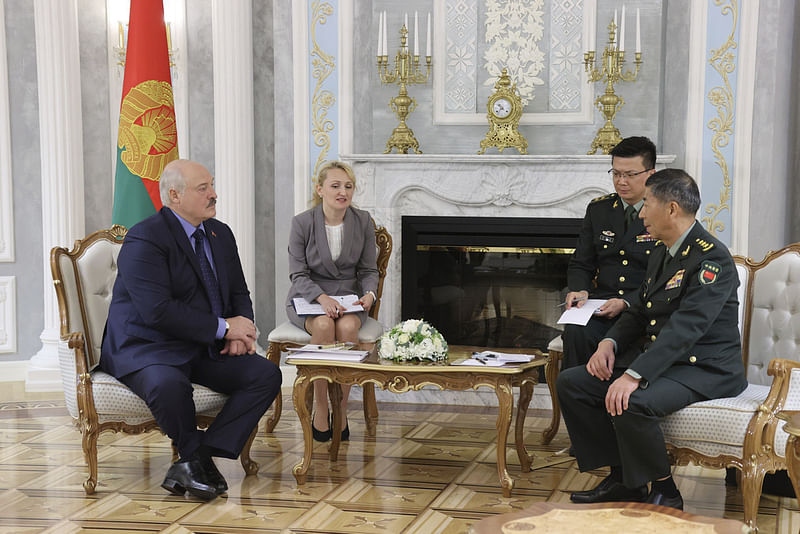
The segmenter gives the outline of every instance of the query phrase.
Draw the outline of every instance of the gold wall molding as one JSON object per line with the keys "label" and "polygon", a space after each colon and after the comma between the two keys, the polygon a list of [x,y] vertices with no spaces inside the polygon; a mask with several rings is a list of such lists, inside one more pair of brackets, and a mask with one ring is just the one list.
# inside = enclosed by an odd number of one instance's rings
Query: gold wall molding
{"label": "gold wall molding", "polygon": [[730,211],[730,203],[732,184],[729,166],[721,149],[727,146],[733,133],[734,114],[735,102],[729,76],[736,68],[736,57],[733,51],[739,46],[734,39],[739,20],[739,8],[737,0],[714,0],[714,4],[720,7],[722,15],[731,14],[733,19],[731,30],[726,41],[720,48],[711,50],[708,62],[719,74],[724,84],[713,88],[707,94],[707,101],[716,108],[717,116],[711,119],[706,126],[714,132],[711,142],[711,148],[714,158],[722,173],[723,182],[719,194],[719,204],[708,203],[704,211],[707,215],[701,219],[708,232],[716,236],[718,232],[725,230],[725,224],[717,219],[724,210]]}
{"label": "gold wall molding", "polygon": [[327,17],[333,14],[333,7],[327,2],[314,1],[312,5],[311,37],[312,45],[310,56],[312,64],[312,76],[316,81],[312,97],[311,130],[315,145],[322,148],[316,160],[311,177],[313,181],[321,165],[325,162],[331,146],[330,132],[336,127],[334,121],[328,118],[328,111],[336,101],[336,97],[332,91],[322,88],[325,81],[335,69],[335,56],[324,52],[317,42],[316,35],[317,25],[324,26],[327,21]]}

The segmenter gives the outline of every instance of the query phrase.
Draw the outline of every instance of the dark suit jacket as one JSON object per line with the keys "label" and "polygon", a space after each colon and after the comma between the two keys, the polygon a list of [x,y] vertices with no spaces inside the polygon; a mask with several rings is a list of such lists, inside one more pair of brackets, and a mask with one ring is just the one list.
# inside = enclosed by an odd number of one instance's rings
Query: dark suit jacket
{"label": "dark suit jacket", "polygon": [[[596,199],[588,205],[575,251],[570,260],[567,273],[569,290],[574,291],[588,290],[592,298],[623,298],[630,303],[636,298],[638,289],[643,280],[650,252],[657,241],[645,231],[642,220],[638,219],[625,231],[625,220],[623,204],[616,192]],[[597,288],[592,284],[596,276]]]}
{"label": "dark suit jacket", "polygon": [[[197,355],[218,349],[215,337],[219,320],[211,311],[211,306],[192,244],[174,214],[167,208],[162,208],[159,212],[135,225],[128,232],[118,257],[118,275],[114,286],[101,353],[101,368],[118,378],[155,363],[181,365]],[[211,248],[223,303],[223,317],[244,316],[253,319],[252,305],[242,269],[234,236],[229,227],[215,218],[204,221],[207,238]]]}
{"label": "dark suit jacket", "polygon": [[[300,328],[304,328],[305,317],[298,316],[293,305],[293,297],[302,297],[311,302],[324,293],[330,295],[357,294],[360,298],[368,291],[377,292],[378,276],[376,256],[375,232],[369,213],[352,207],[348,208],[343,221],[342,249],[337,261],[333,261],[328,243],[322,206],[317,206],[293,217],[288,249],[289,255],[289,275],[292,283],[286,301],[287,315],[290,321]],[[363,325],[367,314],[362,312],[360,316]]]}
{"label": "dark suit jacket", "polygon": [[[653,251],[638,301],[627,310],[606,335],[618,343],[615,366],[629,367],[650,382],[662,377],[670,378],[709,398],[718,398],[738,395],[747,386],[741,354],[740,334],[738,328],[738,306],[737,289],[739,281],[734,262],[726,246],[696,223],[682,244],[681,251],[661,270],[667,247],[661,242]],[[644,380],[640,387],[646,387]]]}

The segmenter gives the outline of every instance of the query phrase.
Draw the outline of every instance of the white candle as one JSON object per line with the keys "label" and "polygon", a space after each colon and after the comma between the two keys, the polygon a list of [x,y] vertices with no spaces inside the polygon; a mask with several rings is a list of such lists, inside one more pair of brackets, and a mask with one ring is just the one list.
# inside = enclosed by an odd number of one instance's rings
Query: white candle
{"label": "white candle", "polygon": [[618,28],[617,23],[617,11],[615,8],[614,14],[614,18],[613,20],[615,31],[615,33]]}
{"label": "white candle", "polygon": [[415,11],[414,16],[414,43],[413,52],[414,56],[419,56],[418,37],[418,13],[419,12]]}
{"label": "white candle", "polygon": [[431,19],[430,12],[428,13],[427,22],[427,29],[426,52],[426,56],[430,57],[431,55]]}
{"label": "white candle", "polygon": [[640,15],[639,8],[637,8],[636,19],[636,42],[635,53],[641,53],[640,30]]}
{"label": "white candle", "polygon": [[620,52],[624,52],[625,28],[625,15],[626,9],[624,4],[623,6],[621,16],[621,27],[619,35],[619,44],[618,48]]}
{"label": "white candle", "polygon": [[408,15],[406,12],[404,15],[404,26],[408,32]]}
{"label": "white candle", "polygon": [[379,57],[383,55],[382,53],[383,35],[382,37],[383,25],[383,14],[379,12],[379,24],[378,33],[377,52],[376,52]]}
{"label": "white candle", "polygon": [[383,55],[388,57],[388,40],[387,33],[388,35],[387,15],[384,9],[383,16]]}

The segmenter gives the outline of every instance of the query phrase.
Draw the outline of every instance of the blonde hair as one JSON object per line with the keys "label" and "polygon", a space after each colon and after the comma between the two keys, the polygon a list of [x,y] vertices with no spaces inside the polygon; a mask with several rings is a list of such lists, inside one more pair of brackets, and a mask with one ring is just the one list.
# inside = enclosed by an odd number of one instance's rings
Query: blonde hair
{"label": "blonde hair", "polygon": [[322,199],[316,191],[316,187],[323,185],[327,177],[328,172],[332,169],[340,169],[344,171],[350,179],[355,187],[356,183],[356,178],[353,169],[346,163],[339,161],[329,161],[320,168],[317,177],[313,180],[314,190],[310,203],[312,207],[318,206],[322,201]]}

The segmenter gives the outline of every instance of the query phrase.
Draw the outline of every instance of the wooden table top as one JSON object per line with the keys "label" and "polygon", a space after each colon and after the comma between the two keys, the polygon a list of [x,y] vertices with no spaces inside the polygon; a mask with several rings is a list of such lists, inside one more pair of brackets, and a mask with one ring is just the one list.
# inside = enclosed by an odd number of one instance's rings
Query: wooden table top
{"label": "wooden table top", "polygon": [[[448,359],[441,361],[397,361],[382,359],[378,357],[376,348],[373,348],[365,359],[359,362],[335,360],[305,360],[298,356],[289,355],[286,362],[299,367],[311,367],[315,366],[345,368],[366,369],[389,371],[450,373],[476,372],[498,374],[517,374],[528,370],[532,368],[544,366],[549,358],[536,349],[524,348],[489,348],[476,346],[450,345],[448,349]],[[518,363],[499,366],[457,365],[457,362],[470,358],[474,351],[495,350],[499,352],[534,355],[533,359],[527,363]]]}
{"label": "wooden table top", "polygon": [[672,534],[739,534],[753,532],[750,528],[736,520],[709,517],[692,514],[671,508],[642,503],[612,503],[590,504],[554,503],[541,502],[518,512],[502,514],[486,518],[473,525],[470,534],[557,534],[583,532],[591,532],[595,534],[649,534],[655,532],[668,532]]}

